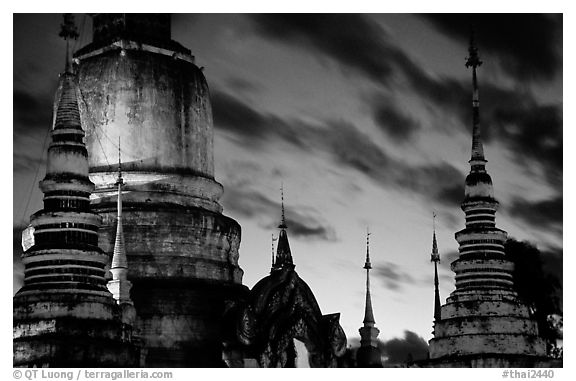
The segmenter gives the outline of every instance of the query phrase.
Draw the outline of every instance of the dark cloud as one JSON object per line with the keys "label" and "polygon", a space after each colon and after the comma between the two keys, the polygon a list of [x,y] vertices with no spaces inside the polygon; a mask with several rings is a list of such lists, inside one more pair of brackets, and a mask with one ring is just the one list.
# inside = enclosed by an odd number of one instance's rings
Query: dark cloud
{"label": "dark cloud", "polygon": [[32,128],[38,128],[47,129],[52,123],[52,104],[51,100],[38,97],[20,90],[14,89],[13,99],[14,103],[14,133],[21,133]]}
{"label": "dark cloud", "polygon": [[[28,171],[36,171],[39,165],[45,164],[45,152],[49,139],[49,133],[52,123],[52,101],[43,97],[14,89],[13,96],[13,110],[14,114],[13,131],[13,169],[14,173],[18,173]],[[31,148],[30,142],[35,143]]]}
{"label": "dark cloud", "polygon": [[453,178],[452,182],[454,183],[450,186],[444,186],[436,195],[436,200],[445,205],[449,207],[455,207],[460,205],[464,198],[464,181],[455,182]]}
{"label": "dark cloud", "polygon": [[251,94],[260,92],[261,86],[253,82],[251,82],[246,79],[238,77],[231,77],[226,80],[227,85],[234,93],[247,93]]}
{"label": "dark cloud", "polygon": [[[540,105],[531,93],[520,88],[505,89],[493,84],[480,81],[481,119],[482,137],[485,142],[497,141],[510,149],[516,162],[528,171],[532,171],[535,165],[541,167],[549,183],[554,187],[562,187],[562,156],[563,150],[562,127],[562,105]],[[470,94],[471,84],[464,84],[451,78],[432,78],[415,65],[410,64],[401,67],[410,82],[413,90],[423,99],[436,105],[435,110],[442,116],[452,115],[457,117],[458,124],[465,132],[471,132],[472,121],[471,98]]]}
{"label": "dark cloud", "polygon": [[[558,188],[562,186],[563,153],[562,112],[561,106],[546,105],[542,106],[529,101],[525,107],[518,107],[519,102],[503,105],[497,101],[498,106],[493,109],[493,113],[489,116],[498,139],[505,142],[511,148],[515,154],[517,162],[522,163],[528,166],[537,160],[542,164],[544,171],[549,182]],[[527,159],[530,163],[524,163]]]}
{"label": "dark cloud", "polygon": [[376,124],[389,137],[396,142],[401,143],[407,142],[420,127],[419,123],[406,114],[401,110],[390,100],[386,100],[385,102],[375,102],[373,106],[373,117]]}
{"label": "dark cloud", "polygon": [[503,70],[520,80],[551,79],[561,72],[562,62],[562,14],[476,14],[472,15],[460,14],[427,14],[422,16],[430,22],[443,33],[465,44],[469,41],[471,24],[475,27],[477,43],[482,51],[491,57],[497,57]]}
{"label": "dark cloud", "polygon": [[562,232],[563,214],[563,200],[562,195],[554,198],[540,201],[533,202],[518,198],[514,200],[506,209],[511,216],[522,220],[535,228],[549,230],[552,228],[559,228]]}
{"label": "dark cloud", "polygon": [[[307,221],[303,221],[299,219],[293,219],[291,220],[287,219],[287,225],[289,228],[290,235],[297,237],[312,238],[327,240],[331,241],[336,239],[335,233],[333,229],[329,227],[319,225],[318,221],[311,220],[310,218],[306,218]],[[277,224],[265,226],[268,228],[273,228],[277,227]]]}
{"label": "dark cloud", "polygon": [[[562,105],[541,105],[534,98],[532,94],[525,90],[515,89],[505,89],[489,83],[480,82],[480,86],[482,139],[486,142],[497,141],[510,149],[516,162],[530,172],[536,164],[541,167],[551,185],[555,187],[562,187],[562,154],[563,150],[562,127]],[[457,117],[458,125],[466,132],[471,132],[472,110],[471,111],[470,92],[471,84],[463,84],[450,78],[432,78],[415,65],[405,65],[403,69],[413,89],[421,98],[436,105],[434,110],[442,116],[452,115]]]}
{"label": "dark cloud", "polygon": [[15,135],[29,135],[32,129],[45,131],[51,127],[53,99],[53,95],[57,87],[58,74],[64,67],[65,42],[57,35],[62,18],[61,14],[14,14],[13,77],[13,103],[14,119],[13,130]]}
{"label": "dark cloud", "polygon": [[217,91],[213,91],[211,97],[215,126],[220,129],[231,132],[242,138],[245,143],[257,144],[258,140],[264,138],[275,121],[251,108],[246,105],[235,98],[225,93]]}
{"label": "dark cloud", "polygon": [[[405,330],[403,338],[395,338],[385,341],[377,340],[377,344],[382,356],[384,367],[401,367],[406,366],[409,362],[426,359],[428,356],[428,344],[423,338],[412,331]],[[353,358],[355,358],[357,351],[360,346],[360,339],[357,337],[352,337],[348,339],[349,350],[351,351]]]}
{"label": "dark cloud", "polygon": [[50,129],[52,120],[52,100],[48,98],[32,94],[14,88],[13,97],[13,104],[14,120],[13,129],[14,135],[28,135],[41,133]]}
{"label": "dark cloud", "polygon": [[[385,367],[405,367],[414,361],[425,360],[428,356],[428,344],[422,337],[411,331],[405,329],[403,338],[393,338],[387,341],[376,340],[378,347],[382,356],[382,365]],[[349,350],[352,354],[352,358],[356,358],[356,354],[360,346],[360,339],[356,337],[348,338]]]}
{"label": "dark cloud", "polygon": [[436,200],[442,203],[452,203],[451,192],[457,185],[462,189],[463,174],[450,164],[444,163],[413,166],[390,156],[368,136],[347,121],[339,120],[327,120],[319,125],[313,125],[297,120],[282,119],[270,114],[260,112],[228,94],[216,92],[215,103],[215,116],[217,109],[220,114],[215,120],[215,126],[233,134],[234,138],[250,146],[265,146],[271,142],[280,140],[306,152],[318,152],[328,154],[333,161],[342,167],[359,171],[377,183],[404,191],[408,190]]}
{"label": "dark cloud", "polygon": [[395,291],[399,291],[405,283],[406,284],[413,283],[414,281],[413,277],[408,273],[404,271],[397,265],[393,263],[389,262],[384,262],[383,264],[379,264],[374,267],[375,276],[381,278],[384,283],[385,287],[391,290]]}
{"label": "dark cloud", "polygon": [[306,46],[320,52],[349,67],[356,69],[371,78],[385,83],[394,72],[393,68],[389,62],[389,57],[399,54],[398,50],[386,42],[387,33],[378,25],[363,15],[343,14],[259,14],[250,16],[257,31],[262,35],[272,39],[289,42],[301,46]]}
{"label": "dark cloud", "polygon": [[[429,75],[389,38],[386,32],[367,16],[359,15],[256,15],[251,17],[255,28],[262,36],[309,49],[313,53],[328,56],[344,68],[352,69],[386,87],[390,78],[403,76],[413,91],[421,98],[428,109],[442,117],[453,115],[460,121],[459,125],[467,131],[471,130],[470,83],[463,83],[452,78]],[[536,165],[541,166],[552,186],[561,188],[562,176],[562,106],[552,105],[540,105],[528,90],[509,90],[481,81],[480,90],[482,105],[481,115],[484,141],[496,139],[512,150],[517,162],[529,171]],[[524,15],[483,15],[479,18],[481,45],[486,40],[487,49],[495,52],[507,69],[519,76],[528,78],[533,76],[547,78],[560,71],[561,58],[555,46],[561,46],[562,15]],[[467,15],[426,15],[432,23],[460,39],[468,38],[470,21]],[[408,138],[410,129],[396,129],[386,124],[378,123],[394,139]],[[449,203],[453,200],[454,188],[450,188],[438,198]],[[380,112],[381,116],[398,116],[398,120],[406,122],[401,115],[393,115],[395,110],[389,107]],[[376,122],[387,119],[378,117],[378,110],[375,110]],[[364,162],[356,162],[357,166],[367,168]],[[491,31],[484,33],[483,26]],[[461,59],[454,57],[455,62]],[[517,86],[522,89],[528,86]]]}
{"label": "dark cloud", "polygon": [[46,164],[44,157],[32,157],[27,154],[23,153],[17,153],[15,152],[13,156],[13,173],[19,173],[32,171],[34,172],[38,170],[39,166]]}
{"label": "dark cloud", "polygon": [[[232,215],[247,218],[255,218],[263,228],[272,229],[276,229],[280,221],[281,204],[270,199],[258,192],[244,187],[228,187],[222,199],[222,203],[228,213]],[[286,219],[289,235],[295,237],[306,239],[311,239],[332,241],[336,240],[336,234],[334,228],[328,224],[323,222],[321,218],[316,212],[309,210],[301,210],[289,205],[285,208]]]}
{"label": "dark cloud", "polygon": [[358,130],[355,126],[345,121],[339,120],[335,121],[327,121],[324,130],[309,130],[317,147],[332,155],[333,160],[349,168],[352,168],[366,174],[373,179],[385,180],[385,172],[393,167],[395,161],[390,157],[367,135]]}
{"label": "dark cloud", "polygon": [[[403,191],[407,190],[421,195],[445,206],[452,207],[459,205],[463,198],[463,180],[466,176],[449,163],[412,166],[390,156],[368,136],[346,121],[340,120],[327,120],[321,125],[311,125],[298,120],[288,120],[258,111],[228,94],[216,92],[216,107],[220,112],[215,125],[232,133],[236,138],[248,145],[264,146],[277,138],[306,152],[324,152],[341,167],[359,171],[377,183]],[[557,117],[559,110],[553,107],[544,107],[547,112],[530,101],[517,102],[511,93],[488,85],[487,97],[500,100],[489,107],[484,107],[487,117],[482,124],[501,128],[484,129],[484,136],[492,137],[496,135],[499,140],[513,148],[517,161],[532,169],[535,161],[543,165],[549,179],[553,177],[561,182],[562,174],[561,154],[562,150],[561,122]],[[562,223],[562,197],[552,202],[533,205],[541,215],[534,219],[531,206],[518,199],[510,208],[510,214],[548,230],[553,222]],[[459,117],[468,119],[469,115],[463,114]],[[543,123],[548,119],[552,123]],[[303,234],[309,231],[302,229]],[[527,129],[530,133],[524,134]]]}
{"label": "dark cloud", "polygon": [[[562,155],[563,151],[562,120],[562,107],[558,105],[541,105],[536,101],[531,93],[519,89],[509,90],[487,83],[480,82],[481,109],[480,114],[483,142],[496,141],[509,149],[515,162],[529,172],[533,171],[535,166],[541,168],[551,186],[561,189],[562,181]],[[472,112],[470,100],[470,85],[464,85],[454,80],[445,78],[433,79],[417,68],[413,70],[406,70],[414,91],[423,99],[434,103],[436,112],[441,112],[444,117],[452,115],[457,118],[457,126],[467,133],[471,133],[472,123]],[[486,157],[490,160],[489,151]]]}
{"label": "dark cloud", "polygon": [[365,15],[349,14],[328,15],[324,14],[304,15],[266,15],[260,14],[251,17],[257,31],[264,37],[307,48],[314,53],[328,56],[343,67],[353,69],[376,82],[386,86],[391,78],[404,75],[412,86],[422,95],[433,102],[443,104],[448,103],[452,104],[467,99],[459,96],[465,88],[461,83],[454,80],[446,82],[444,78],[433,79],[424,71],[399,47],[390,38],[386,32],[375,22]]}
{"label": "dark cloud", "polygon": [[401,366],[413,361],[426,359],[428,356],[428,344],[422,337],[411,331],[405,329],[403,338],[394,338],[390,340],[378,343],[381,352],[386,359],[382,365],[390,367],[395,366]]}
{"label": "dark cloud", "polygon": [[464,175],[452,165],[447,163],[441,163],[437,164],[431,164],[420,166],[409,167],[405,165],[400,167],[397,176],[398,185],[403,189],[407,189],[415,191],[431,197],[434,200],[449,206],[454,206],[452,197],[454,197],[454,190],[458,187],[463,190],[463,181]]}

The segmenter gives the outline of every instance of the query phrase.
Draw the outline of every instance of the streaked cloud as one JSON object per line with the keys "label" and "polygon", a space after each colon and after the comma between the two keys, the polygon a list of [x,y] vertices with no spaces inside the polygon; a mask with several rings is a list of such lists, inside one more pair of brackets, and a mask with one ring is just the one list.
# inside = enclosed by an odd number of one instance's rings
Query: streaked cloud
{"label": "streaked cloud", "polygon": [[300,47],[304,47],[330,57],[344,66],[352,68],[379,82],[386,83],[395,74],[392,62],[404,60],[404,54],[389,42],[387,33],[376,23],[365,16],[356,14],[258,14],[251,17],[257,33],[274,40],[288,42]]}
{"label": "streaked cloud", "polygon": [[[488,142],[495,138],[513,151],[517,162],[527,169],[540,164],[551,186],[561,186],[562,170],[562,105],[540,104],[529,90],[528,81],[532,78],[549,79],[561,72],[561,33],[562,15],[483,15],[476,20],[479,25],[483,25],[480,43],[486,42],[486,50],[494,52],[504,67],[522,81],[513,89],[507,89],[485,81],[481,82],[480,89],[482,104],[481,114],[484,139]],[[461,122],[456,125],[468,132],[471,128],[470,83],[443,76],[432,76],[415,63],[408,53],[395,43],[382,27],[367,16],[363,15],[255,15],[251,17],[256,29],[263,37],[305,48],[313,53],[327,56],[343,67],[354,70],[386,88],[393,77],[406,78],[412,92],[426,103],[436,104],[435,111],[441,115],[457,115]],[[392,139],[401,140],[407,138],[416,128],[414,123],[388,104],[375,109],[375,121]],[[460,40],[468,39],[470,18],[465,15],[423,15],[443,31]],[[540,28],[546,31],[540,34]]]}
{"label": "streaked cloud", "polygon": [[419,122],[414,119],[398,107],[392,99],[383,99],[380,97],[374,97],[379,100],[372,104],[373,117],[376,125],[390,138],[395,142],[400,143],[405,143],[411,140],[413,136],[420,128]]}
{"label": "streaked cloud", "polygon": [[478,42],[482,49],[499,59],[501,68],[509,74],[522,81],[547,80],[554,78],[557,74],[562,64],[562,29],[563,19],[562,14],[428,14],[420,16],[428,20],[439,30],[447,36],[466,44],[469,38],[471,25],[474,25]]}
{"label": "streaked cloud", "polygon": [[379,184],[404,191],[408,190],[434,199],[439,202],[452,205],[454,201],[454,188],[461,185],[464,175],[453,166],[447,163],[412,165],[391,156],[371,138],[349,122],[342,120],[326,120],[316,126],[297,119],[286,120],[269,113],[260,112],[233,96],[217,91],[213,97],[216,127],[233,134],[234,139],[249,146],[261,147],[276,144],[280,141],[289,144],[305,153],[321,151],[328,154],[334,163],[342,167],[358,171]]}
{"label": "streaked cloud", "polygon": [[405,284],[409,284],[414,282],[414,278],[407,272],[403,270],[400,266],[394,263],[390,262],[384,262],[374,266],[374,274],[377,279],[381,279],[384,283],[385,287],[393,291],[400,291]]}
{"label": "streaked cloud", "polygon": [[561,235],[563,223],[563,198],[560,196],[554,198],[537,201],[529,201],[522,198],[516,198],[511,205],[506,208],[509,213],[514,217],[522,220],[527,224],[539,229],[545,229],[547,230],[558,229]]}
{"label": "streaked cloud", "polygon": [[[257,220],[261,227],[267,229],[276,229],[280,222],[281,210],[281,203],[270,199],[258,191],[236,185],[228,188],[222,200],[223,205],[228,214],[239,217]],[[289,236],[304,239],[334,241],[337,239],[335,230],[330,224],[326,223],[318,212],[308,208],[304,208],[286,204],[285,209],[286,220],[288,228]]]}

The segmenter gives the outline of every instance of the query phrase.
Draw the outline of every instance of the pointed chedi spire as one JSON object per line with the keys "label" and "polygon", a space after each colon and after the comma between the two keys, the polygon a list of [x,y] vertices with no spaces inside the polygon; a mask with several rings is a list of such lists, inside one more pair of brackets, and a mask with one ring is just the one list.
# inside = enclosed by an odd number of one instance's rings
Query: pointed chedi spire
{"label": "pointed chedi spire", "polygon": [[473,137],[470,164],[473,166],[477,165],[482,166],[486,161],[484,155],[484,153],[480,130],[479,107],[479,95],[477,79],[477,68],[483,64],[479,57],[477,48],[475,44],[474,32],[472,29],[470,38],[469,55],[466,60],[466,67],[472,67],[473,79],[473,98],[472,102],[473,112]]}
{"label": "pointed chedi spire", "polygon": [[433,241],[432,246],[431,261],[434,262],[434,279],[435,293],[434,316],[434,321],[439,321],[441,318],[441,303],[439,291],[439,283],[438,270],[437,266],[440,262],[440,258],[435,231],[435,222],[436,214],[437,213],[433,212]]}
{"label": "pointed chedi spire", "polygon": [[287,227],[285,218],[284,199],[283,184],[281,187],[281,205],[282,211],[281,222],[278,227],[281,229],[279,234],[275,262],[273,268],[275,270],[285,268],[294,269],[293,261],[286,231]]}
{"label": "pointed chedi spire", "polygon": [[369,272],[372,267],[371,264],[369,250],[369,243],[370,234],[367,230],[366,247],[366,257],[365,264],[363,268],[366,269],[366,292],[365,311],[363,325],[359,330],[361,338],[361,346],[358,350],[356,357],[358,367],[382,367],[382,362],[381,353],[378,347],[378,342],[377,338],[379,334],[379,329],[375,327],[375,322],[372,305],[370,290],[370,283]]}
{"label": "pointed chedi spire", "polygon": [[124,183],[122,176],[121,165],[121,159],[120,136],[118,142],[118,153],[119,157],[118,170],[118,177],[116,183],[118,188],[117,203],[117,226],[115,242],[110,270],[112,274],[112,280],[108,282],[108,288],[116,300],[120,304],[132,304],[130,296],[131,283],[127,278],[128,267],[122,223],[122,187]]}
{"label": "pointed chedi spire", "polygon": [[370,288],[370,283],[369,272],[372,267],[371,266],[370,258],[369,253],[369,240],[370,234],[367,230],[366,255],[366,259],[364,267],[366,270],[366,292],[365,313],[363,322],[365,326],[374,326],[375,322],[372,305],[371,299]]}
{"label": "pointed chedi spire", "polygon": [[[479,108],[480,108],[478,91],[477,68],[483,64],[479,57],[475,39],[475,32],[471,29],[470,44],[468,51],[469,55],[466,60],[465,66],[472,69],[472,85],[473,90],[472,103],[472,140],[471,157],[469,161],[470,167],[470,172],[466,179],[465,198],[462,208],[466,209],[478,200],[484,200],[491,204],[490,208],[497,209],[498,203],[494,198],[492,180],[486,170],[486,162],[481,135]],[[469,222],[484,223],[485,219],[476,219]],[[492,226],[494,221],[491,221]]]}
{"label": "pointed chedi spire", "polygon": [[59,36],[63,38],[66,42],[66,47],[65,68],[64,72],[60,74],[59,97],[57,97],[58,101],[56,106],[54,122],[54,130],[77,130],[75,131],[62,131],[63,134],[72,133],[77,133],[81,131],[83,135],[78,104],[76,77],[72,70],[70,49],[69,48],[69,39],[77,39],[78,35],[72,14],[64,14],[64,19]]}
{"label": "pointed chedi spire", "polygon": [[[66,71],[60,75],[53,107],[53,124],[50,132],[51,140],[47,152],[46,173],[44,179],[38,184],[44,196],[43,200],[44,208],[31,216],[30,224],[35,238],[22,258],[26,268],[34,268],[34,272],[24,278],[24,287],[19,291],[19,295],[41,293],[47,295],[52,291],[65,289],[69,292],[88,293],[98,294],[104,298],[110,295],[106,289],[103,268],[108,259],[98,246],[98,228],[100,221],[98,216],[90,210],[90,196],[94,189],[94,184],[89,180],[88,154],[84,140],[85,133],[82,127],[78,103],[78,89],[76,75],[70,71]],[[77,261],[86,261],[88,270],[80,274],[77,269]],[[66,40],[74,34],[68,30],[60,33]],[[54,270],[54,261],[58,261],[58,270]]]}
{"label": "pointed chedi spire", "polygon": [[122,226],[122,187],[124,183],[122,176],[121,166],[120,137],[119,140],[119,147],[118,151],[119,156],[118,171],[118,176],[116,184],[118,188],[117,201],[117,228],[114,249],[112,261],[111,266],[111,270],[120,268],[127,269],[127,262],[125,248],[123,231]]}
{"label": "pointed chedi spire", "polygon": [[[14,352],[14,367],[58,367],[103,366],[136,367],[139,351],[133,343],[133,320],[125,319],[107,288],[105,268],[110,260],[109,254],[98,247],[101,218],[90,206],[90,199],[94,190],[94,185],[89,178],[88,151],[84,142],[84,136],[79,109],[80,92],[75,74],[71,69],[68,51],[66,70],[60,76],[54,105],[50,144],[47,152],[46,175],[40,183],[44,207],[32,215],[30,221],[35,240],[21,257],[25,267],[23,286],[13,298]],[[73,21],[65,16],[65,27],[61,35],[67,40],[73,36]]]}
{"label": "pointed chedi spire", "polygon": [[434,336],[429,342],[429,356],[433,366],[439,361],[445,366],[453,366],[464,361],[473,366],[484,366],[494,360],[501,361],[506,358],[506,364],[526,364],[545,353],[545,346],[527,306],[519,299],[514,286],[514,263],[508,259],[505,253],[506,232],[496,226],[496,214],[499,204],[494,198],[492,180],[485,168],[486,162],[480,137],[478,90],[476,69],[481,64],[472,34],[466,67],[472,67],[473,91],[473,112],[472,153],[470,161],[470,172],[465,179],[465,193],[461,208],[465,214],[465,228],[454,234],[459,246],[457,259],[451,262],[450,266],[455,275],[455,289],[451,292],[442,308],[448,313],[443,319],[434,321]]}

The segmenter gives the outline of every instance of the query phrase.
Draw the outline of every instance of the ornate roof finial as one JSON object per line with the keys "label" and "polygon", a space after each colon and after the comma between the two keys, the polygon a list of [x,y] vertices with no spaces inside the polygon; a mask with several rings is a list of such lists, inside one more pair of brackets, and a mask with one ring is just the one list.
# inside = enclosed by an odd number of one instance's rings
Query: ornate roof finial
{"label": "ornate roof finial", "polygon": [[431,261],[434,262],[440,262],[440,259],[438,251],[437,241],[435,231],[435,222],[436,216],[437,216],[435,211],[433,211],[433,241],[431,257]]}
{"label": "ornate roof finial", "polygon": [[475,32],[473,28],[471,28],[470,35],[470,39],[468,53],[469,51],[469,57],[467,57],[466,66],[467,67],[471,67],[475,68],[481,66],[482,62],[479,58],[478,53],[478,48],[476,47],[475,40]]}
{"label": "ornate roof finial", "polygon": [[366,232],[367,230],[366,243],[366,259],[365,263],[364,268],[368,270],[372,268],[371,265],[369,253],[370,236],[369,227],[367,227]]}
{"label": "ornate roof finial", "polygon": [[273,269],[280,269],[285,268],[294,269],[293,261],[286,231],[287,227],[285,219],[284,199],[283,182],[281,188],[281,204],[282,212],[281,223],[278,227],[281,229],[279,234],[276,255],[274,264]]}
{"label": "ornate roof finial", "polygon": [[468,51],[469,55],[466,60],[466,67],[472,67],[473,81],[473,99],[472,103],[473,109],[473,136],[471,157],[470,162],[473,167],[481,169],[486,161],[484,156],[483,145],[481,140],[479,114],[479,96],[477,80],[477,69],[482,63],[478,54],[478,49],[475,44],[475,34],[473,29],[471,29],[470,44]]}
{"label": "ornate roof finial", "polygon": [[280,191],[281,189],[281,223],[279,226],[279,228],[283,229],[287,229],[287,227],[285,217],[284,197],[283,184],[283,182],[282,181]]}
{"label": "ornate roof finial", "polygon": [[69,40],[72,39],[76,40],[79,36],[74,20],[74,16],[68,12],[63,15],[63,21],[59,35],[61,37],[66,41],[66,51],[65,70],[66,74],[71,72],[71,57],[69,49]]}

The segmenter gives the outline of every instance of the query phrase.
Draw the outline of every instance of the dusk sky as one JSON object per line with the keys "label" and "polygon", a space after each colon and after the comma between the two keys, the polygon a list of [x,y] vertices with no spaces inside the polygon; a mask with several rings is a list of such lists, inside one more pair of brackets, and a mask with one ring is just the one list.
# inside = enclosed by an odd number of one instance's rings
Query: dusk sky
{"label": "dusk sky", "polygon": [[[516,239],[530,241],[544,253],[545,269],[562,279],[563,229],[563,128],[562,15],[455,15],[367,14],[297,15],[175,14],[172,19],[172,38],[192,50],[210,85],[215,127],[214,147],[216,180],[224,185],[223,212],[241,224],[240,264],[245,273],[243,283],[250,287],[269,273],[271,261],[271,233],[277,235],[280,216],[280,186],[283,182],[289,237],[297,273],[310,285],[324,314],[341,312],[341,323],[349,339],[358,337],[364,310],[364,263],[367,226],[371,230],[372,294],[376,323],[383,341],[405,336],[407,329],[428,341],[431,337],[434,299],[433,266],[430,262],[433,209],[437,212],[436,230],[441,257],[440,288],[442,303],[454,288],[454,275],[449,268],[459,249],[453,234],[464,227],[464,213],[460,210],[471,147],[471,71],[465,67],[470,26],[474,22],[482,65],[478,70],[481,122],[488,173],[492,176],[496,198],[501,202],[495,224]],[[58,36],[61,15],[14,15],[13,152],[14,293],[22,280],[22,267],[16,255],[20,231],[42,204],[38,183],[44,176],[47,143],[42,145],[51,125],[52,104],[59,72],[63,71],[65,44]],[[75,15],[81,35],[74,48],[78,49],[92,40],[90,16]]]}

